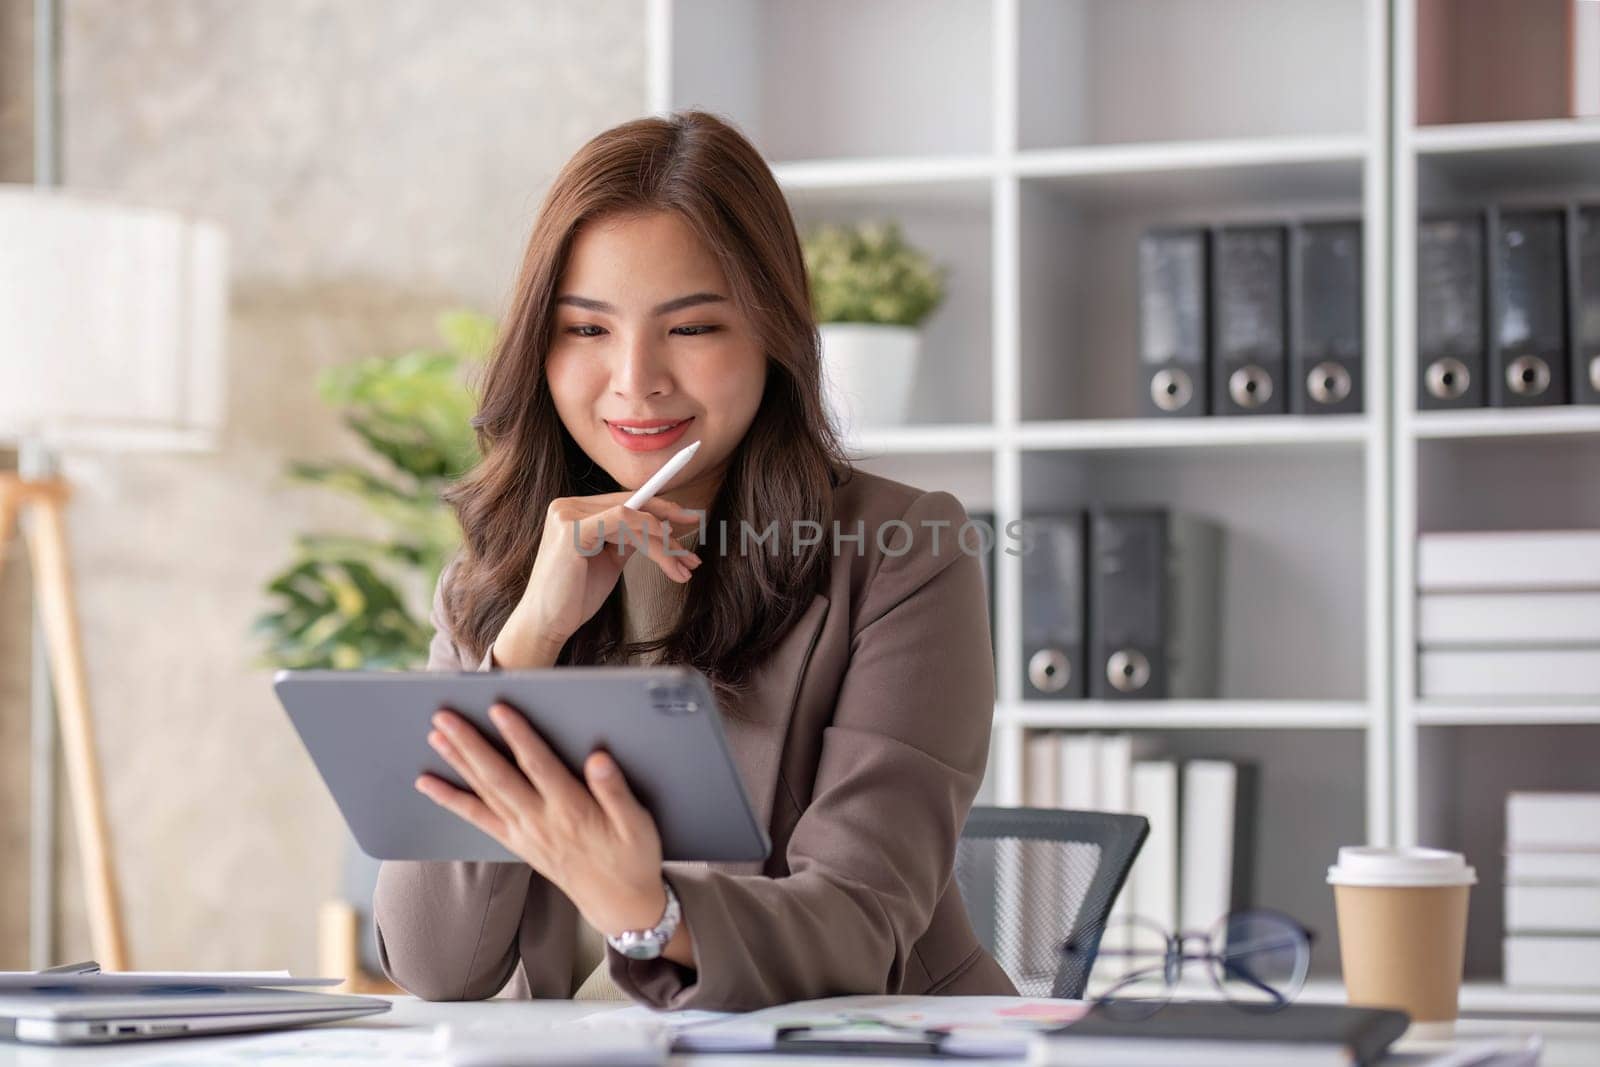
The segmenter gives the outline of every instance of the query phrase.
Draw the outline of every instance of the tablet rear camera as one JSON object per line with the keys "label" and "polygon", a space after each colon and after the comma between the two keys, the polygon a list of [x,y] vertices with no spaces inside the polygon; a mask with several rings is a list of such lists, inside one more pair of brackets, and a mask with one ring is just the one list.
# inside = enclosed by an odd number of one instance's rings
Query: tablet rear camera
{"label": "tablet rear camera", "polygon": [[670,683],[658,683],[649,686],[648,692],[653,710],[660,714],[675,716],[692,715],[699,711],[699,703],[695,692],[692,687]]}

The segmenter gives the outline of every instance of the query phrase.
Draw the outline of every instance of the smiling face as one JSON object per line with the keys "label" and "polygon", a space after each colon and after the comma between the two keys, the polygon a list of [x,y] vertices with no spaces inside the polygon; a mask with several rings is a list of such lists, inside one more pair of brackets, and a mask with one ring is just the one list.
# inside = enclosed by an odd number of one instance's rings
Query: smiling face
{"label": "smiling face", "polygon": [[674,454],[693,441],[702,442],[696,455],[660,495],[690,508],[708,508],[729,459],[756,415],[765,387],[766,361],[749,318],[735,305],[727,280],[714,255],[674,212],[657,212],[592,220],[577,230],[557,290],[554,331],[545,371],[558,415],[581,449],[625,488],[636,489]]}

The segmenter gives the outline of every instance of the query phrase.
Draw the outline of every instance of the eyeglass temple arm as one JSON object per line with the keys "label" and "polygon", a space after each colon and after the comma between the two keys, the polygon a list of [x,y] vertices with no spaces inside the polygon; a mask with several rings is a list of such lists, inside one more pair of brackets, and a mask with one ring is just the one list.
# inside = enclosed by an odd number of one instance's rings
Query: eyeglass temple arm
{"label": "eyeglass temple arm", "polygon": [[1219,960],[1226,971],[1256,987],[1276,1000],[1281,1002],[1287,999],[1281,992],[1263,982],[1251,973],[1223,956],[1217,956],[1212,958]]}

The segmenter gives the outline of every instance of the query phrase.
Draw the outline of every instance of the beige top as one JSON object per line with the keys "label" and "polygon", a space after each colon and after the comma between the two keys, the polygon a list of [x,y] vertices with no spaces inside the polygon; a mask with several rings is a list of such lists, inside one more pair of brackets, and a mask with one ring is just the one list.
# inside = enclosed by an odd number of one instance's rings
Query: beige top
{"label": "beige top", "polygon": [[[624,591],[624,639],[629,642],[648,640],[662,636],[674,627],[681,612],[687,584],[670,579],[646,553],[636,550],[624,564],[621,579]],[[580,916],[577,922],[577,941],[573,971],[574,1000],[629,1000],[611,980],[605,958],[606,945],[602,934]],[[686,548],[697,540],[698,530],[691,530],[675,539]],[[630,662],[653,663],[660,661],[659,652],[631,658]]]}

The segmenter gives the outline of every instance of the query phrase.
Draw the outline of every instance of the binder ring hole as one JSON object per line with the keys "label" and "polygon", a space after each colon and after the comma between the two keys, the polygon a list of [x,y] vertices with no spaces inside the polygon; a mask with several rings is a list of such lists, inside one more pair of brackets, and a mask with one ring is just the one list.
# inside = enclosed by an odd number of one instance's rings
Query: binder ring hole
{"label": "binder ring hole", "polygon": [[1040,692],[1051,693],[1058,692],[1067,686],[1072,676],[1071,663],[1064,653],[1057,649],[1040,649],[1031,656],[1028,665],[1028,675],[1030,683]]}
{"label": "binder ring hole", "polygon": [[1112,654],[1107,661],[1106,671],[1108,683],[1119,692],[1130,693],[1141,691],[1148,683],[1150,678],[1150,664],[1148,658],[1136,649],[1122,649]]}
{"label": "binder ring hole", "polygon": [[1348,370],[1340,364],[1329,361],[1325,361],[1314,366],[1307,381],[1308,393],[1315,402],[1322,404],[1333,404],[1344,400],[1351,394],[1353,383]]}
{"label": "binder ring hole", "polygon": [[1188,373],[1178,368],[1164,368],[1153,375],[1151,381],[1151,395],[1154,403],[1161,411],[1172,412],[1181,410],[1188,405],[1193,396],[1193,383]]}
{"label": "binder ring hole", "polygon": [[1545,360],[1536,356],[1526,355],[1515,359],[1507,366],[1507,385],[1515,395],[1528,397],[1541,395],[1549,387],[1551,378],[1549,367]]}
{"label": "binder ring hole", "polygon": [[1229,393],[1235,404],[1242,408],[1258,408],[1271,399],[1273,391],[1271,378],[1258,366],[1250,365],[1237,369],[1229,378]]}
{"label": "binder ring hole", "polygon": [[1451,400],[1458,399],[1465,394],[1471,383],[1471,375],[1466,365],[1459,360],[1451,357],[1435,360],[1427,369],[1425,384],[1430,395],[1439,400]]}

